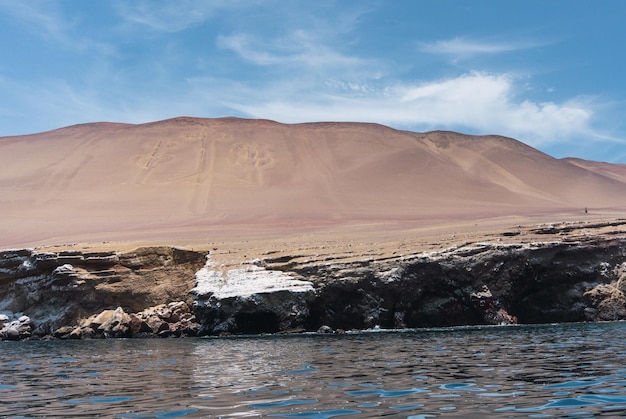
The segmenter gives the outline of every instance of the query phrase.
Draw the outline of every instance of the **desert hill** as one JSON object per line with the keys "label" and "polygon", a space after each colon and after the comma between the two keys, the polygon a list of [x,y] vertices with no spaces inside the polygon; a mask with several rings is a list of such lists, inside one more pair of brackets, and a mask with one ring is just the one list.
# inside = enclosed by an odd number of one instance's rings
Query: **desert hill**
{"label": "desert hill", "polygon": [[78,125],[33,135],[0,138],[0,248],[104,240],[137,240],[202,239],[218,232],[300,231],[315,228],[354,224],[424,225],[453,221],[574,211],[582,214],[584,208],[625,210],[626,206],[626,166],[571,159],[556,159],[513,139],[496,136],[472,136],[449,132],[414,133],[374,124],[352,123],[311,123],[287,125],[271,121],[232,118],[206,119],[182,117],[146,124],[97,123]]}

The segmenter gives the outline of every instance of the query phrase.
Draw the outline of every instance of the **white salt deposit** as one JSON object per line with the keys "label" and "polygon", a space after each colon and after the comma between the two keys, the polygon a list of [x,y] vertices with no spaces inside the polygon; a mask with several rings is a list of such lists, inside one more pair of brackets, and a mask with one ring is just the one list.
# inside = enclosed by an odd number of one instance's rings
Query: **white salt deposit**
{"label": "white salt deposit", "polygon": [[311,282],[295,279],[285,272],[269,270],[253,265],[249,265],[244,268],[224,271],[220,270],[215,270],[215,266],[207,256],[207,264],[195,274],[196,286],[191,292],[198,296],[212,295],[218,299],[222,299],[241,296],[246,297],[256,294],[269,293],[281,291],[300,292],[313,291],[313,286]]}

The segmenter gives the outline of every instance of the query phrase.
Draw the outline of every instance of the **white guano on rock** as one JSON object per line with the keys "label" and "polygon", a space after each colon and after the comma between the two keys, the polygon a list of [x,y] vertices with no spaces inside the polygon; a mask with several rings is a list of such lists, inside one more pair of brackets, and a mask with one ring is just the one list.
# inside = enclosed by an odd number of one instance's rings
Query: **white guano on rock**
{"label": "white guano on rock", "polygon": [[193,295],[206,297],[212,296],[218,299],[225,299],[233,297],[248,297],[255,294],[271,293],[280,291],[299,292],[309,292],[314,290],[311,282],[295,279],[285,272],[269,270],[255,265],[249,265],[244,268],[232,269],[225,271],[217,270],[208,256],[206,265],[195,274],[196,286],[190,291]]}
{"label": "white guano on rock", "polygon": [[193,295],[195,311],[202,328],[201,333],[215,334],[228,333],[256,333],[275,332],[301,328],[309,315],[309,301],[315,297],[315,290],[311,282],[296,279],[286,272],[269,270],[251,263],[243,263],[240,268],[219,270],[207,255],[207,264],[195,274],[195,287],[189,292]]}

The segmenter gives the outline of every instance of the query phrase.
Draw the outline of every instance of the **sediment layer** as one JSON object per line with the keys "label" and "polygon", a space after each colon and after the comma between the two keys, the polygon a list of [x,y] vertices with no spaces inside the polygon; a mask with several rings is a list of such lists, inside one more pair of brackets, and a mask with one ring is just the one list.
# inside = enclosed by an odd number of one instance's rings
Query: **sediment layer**
{"label": "sediment layer", "polygon": [[626,219],[597,222],[562,223],[515,227],[480,236],[448,238],[447,246],[429,250],[408,240],[355,246],[348,242],[302,247],[248,246],[244,255],[229,243],[203,250],[188,250],[171,247],[144,247],[125,252],[104,251],[20,249],[0,252],[0,314],[0,337],[17,339],[42,336],[83,337],[179,336],[215,334],[323,331],[375,328],[409,328],[464,325],[617,320],[626,318]]}

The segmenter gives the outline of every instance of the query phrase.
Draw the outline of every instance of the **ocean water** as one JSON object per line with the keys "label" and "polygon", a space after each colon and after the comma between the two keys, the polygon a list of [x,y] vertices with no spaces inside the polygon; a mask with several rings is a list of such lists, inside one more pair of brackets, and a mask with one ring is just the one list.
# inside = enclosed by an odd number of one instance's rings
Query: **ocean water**
{"label": "ocean water", "polygon": [[540,326],[479,327],[393,332],[382,331],[340,335],[262,336],[252,337],[173,339],[0,342],[0,417],[111,417],[116,418],[253,417],[302,418],[367,417],[432,418],[436,417],[545,418],[588,418],[597,417],[626,418],[626,323],[564,324]]}

